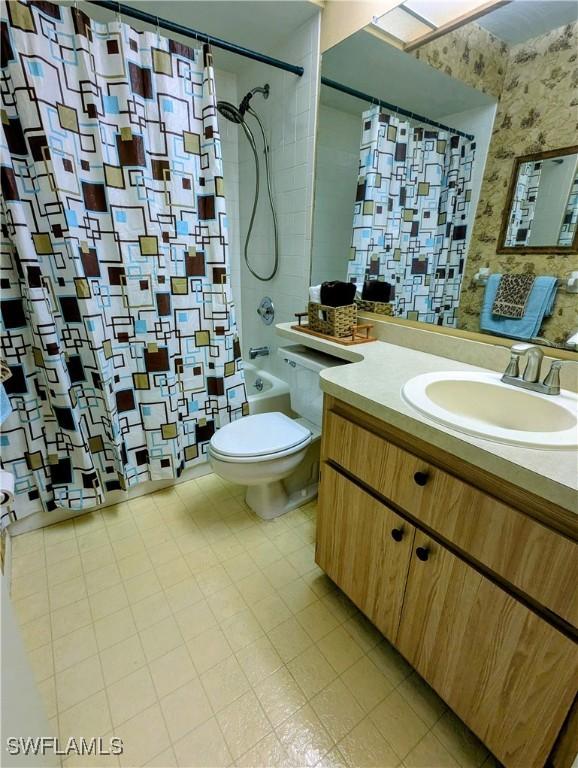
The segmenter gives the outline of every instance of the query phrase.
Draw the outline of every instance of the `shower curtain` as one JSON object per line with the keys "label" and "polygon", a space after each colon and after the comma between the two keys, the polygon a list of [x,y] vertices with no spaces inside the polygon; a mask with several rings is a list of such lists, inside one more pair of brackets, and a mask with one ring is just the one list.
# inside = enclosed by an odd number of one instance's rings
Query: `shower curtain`
{"label": "shower curtain", "polygon": [[16,493],[50,511],[56,508],[84,509],[103,502],[107,493],[147,480],[178,477],[185,469],[207,460],[206,445],[217,428],[248,411],[228,271],[227,223],[211,51],[193,49],[151,33],[140,33],[121,22],[98,24],[75,8],[46,3],[11,2],[4,5],[7,18],[2,20],[2,252],[1,285],[2,353],[13,375],[5,384],[14,410],[1,437],[3,466],[15,475]]}
{"label": "shower curtain", "polygon": [[471,197],[471,181],[475,144],[459,136],[442,131],[416,127],[376,106],[363,113],[359,173],[353,223],[352,248],[348,265],[348,280],[356,283],[361,291],[365,280],[384,280],[394,287],[394,314],[399,317],[454,327],[465,260]]}
{"label": "shower curtain", "polygon": [[578,173],[575,177],[570,191],[563,218],[559,237],[558,244],[567,247],[572,245],[578,222]]}
{"label": "shower curtain", "polygon": [[505,246],[510,247],[526,245],[529,243],[542,169],[542,162],[526,162],[519,167],[515,191],[511,206],[509,226],[505,237]]}

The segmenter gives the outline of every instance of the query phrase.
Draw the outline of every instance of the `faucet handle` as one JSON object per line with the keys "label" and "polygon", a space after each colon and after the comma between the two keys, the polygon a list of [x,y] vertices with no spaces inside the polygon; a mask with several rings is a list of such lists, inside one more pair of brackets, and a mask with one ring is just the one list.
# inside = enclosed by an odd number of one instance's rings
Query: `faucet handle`
{"label": "faucet handle", "polygon": [[563,361],[557,360],[552,362],[550,369],[543,382],[544,385],[547,389],[547,394],[560,394],[560,371]]}
{"label": "faucet handle", "polygon": [[516,343],[508,347],[510,354],[510,359],[507,367],[504,373],[504,377],[518,378],[520,374],[519,366],[521,356],[531,349],[535,348],[535,345],[524,343]]}
{"label": "faucet handle", "polygon": [[510,359],[506,368],[504,372],[503,377],[507,377],[516,378],[519,376],[519,360],[522,353],[515,351],[512,346],[510,350],[511,354]]}
{"label": "faucet handle", "polygon": [[[517,343],[510,346],[510,359],[507,367],[504,373],[504,377],[516,378],[520,376],[519,366],[519,362],[522,355],[528,353],[528,362],[523,376],[524,380],[531,380],[527,377],[533,376],[532,381],[536,381],[539,375],[539,363],[535,362],[542,357],[542,350],[534,344],[522,343]],[[536,374],[536,364],[538,367],[538,371]]]}

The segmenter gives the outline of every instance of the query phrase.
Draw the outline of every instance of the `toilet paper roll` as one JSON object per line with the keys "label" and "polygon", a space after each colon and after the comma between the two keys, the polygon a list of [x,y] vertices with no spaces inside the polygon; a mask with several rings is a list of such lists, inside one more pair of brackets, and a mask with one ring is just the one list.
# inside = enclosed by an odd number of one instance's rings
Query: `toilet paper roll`
{"label": "toilet paper roll", "polygon": [[14,476],[6,470],[0,469],[0,506],[7,505],[13,501],[14,491]]}

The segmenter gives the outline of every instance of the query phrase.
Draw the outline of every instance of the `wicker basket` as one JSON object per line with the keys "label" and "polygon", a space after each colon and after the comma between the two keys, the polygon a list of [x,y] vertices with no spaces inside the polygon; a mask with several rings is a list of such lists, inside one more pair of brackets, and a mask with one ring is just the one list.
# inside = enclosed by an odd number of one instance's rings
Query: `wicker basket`
{"label": "wicker basket", "polygon": [[391,303],[372,301],[360,299],[356,299],[356,303],[358,310],[363,311],[371,312],[379,314],[392,316],[394,313],[394,309]]}
{"label": "wicker basket", "polygon": [[357,306],[353,304],[335,307],[313,302],[309,302],[308,309],[308,326],[311,330],[328,335],[341,338],[351,335],[357,323]]}

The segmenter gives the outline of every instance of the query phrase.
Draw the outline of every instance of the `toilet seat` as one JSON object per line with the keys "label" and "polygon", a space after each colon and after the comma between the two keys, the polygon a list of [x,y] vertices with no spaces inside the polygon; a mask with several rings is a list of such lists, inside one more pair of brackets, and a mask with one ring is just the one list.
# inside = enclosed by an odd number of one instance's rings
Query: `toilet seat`
{"label": "toilet seat", "polygon": [[215,433],[210,442],[209,449],[212,456],[225,462],[261,462],[286,456],[305,448],[312,440],[311,430],[280,412],[271,412],[247,416],[226,425]]}

